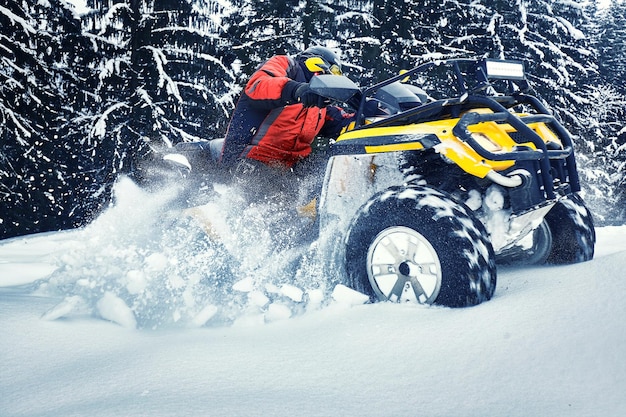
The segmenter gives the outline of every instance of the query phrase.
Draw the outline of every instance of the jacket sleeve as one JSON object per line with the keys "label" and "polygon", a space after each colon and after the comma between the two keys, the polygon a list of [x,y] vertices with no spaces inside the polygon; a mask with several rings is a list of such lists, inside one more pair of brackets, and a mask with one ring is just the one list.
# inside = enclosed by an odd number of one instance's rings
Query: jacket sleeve
{"label": "jacket sleeve", "polygon": [[330,138],[336,138],[340,134],[342,129],[350,124],[355,118],[355,114],[351,113],[347,113],[341,108],[334,106],[328,106],[326,109],[325,123],[319,133],[320,136]]}
{"label": "jacket sleeve", "polygon": [[300,83],[291,79],[288,75],[294,71],[293,66],[298,65],[290,58],[283,55],[279,55],[271,58],[263,64],[257,69],[248,82],[244,90],[244,94],[250,99],[250,105],[256,108],[269,110],[291,104],[295,102],[293,95]]}

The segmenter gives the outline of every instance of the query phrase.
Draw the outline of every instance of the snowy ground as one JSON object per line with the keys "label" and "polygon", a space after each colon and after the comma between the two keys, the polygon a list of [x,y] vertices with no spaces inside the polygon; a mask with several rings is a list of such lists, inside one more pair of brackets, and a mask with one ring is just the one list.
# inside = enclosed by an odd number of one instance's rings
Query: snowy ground
{"label": "snowy ground", "polygon": [[[626,307],[622,297],[626,290],[626,226],[599,228],[595,260],[571,266],[499,268],[497,295],[490,301],[474,308],[458,309],[388,304],[355,305],[350,297],[326,298],[319,307],[298,310],[297,315],[278,308],[297,304],[279,303],[271,316],[265,303],[266,319],[250,312],[250,301],[263,306],[263,295],[248,289],[246,309],[232,325],[211,325],[210,313],[216,304],[198,305],[202,290],[171,292],[173,308],[162,306],[169,303],[151,285],[173,286],[173,280],[150,282],[138,272],[141,266],[164,271],[161,251],[102,236],[112,219],[100,219],[91,231],[64,232],[0,241],[0,416],[394,416],[626,416]],[[123,285],[136,304],[125,303],[136,313],[138,322],[100,320],[115,302],[97,304],[85,289],[114,292]],[[160,309],[179,320],[155,322],[146,312]],[[82,299],[81,308],[58,307],[64,296]],[[299,295],[284,288],[282,296],[293,301]],[[89,244],[100,249],[98,254],[80,251]],[[245,307],[230,299],[231,310]],[[159,302],[150,305],[149,293]]]}

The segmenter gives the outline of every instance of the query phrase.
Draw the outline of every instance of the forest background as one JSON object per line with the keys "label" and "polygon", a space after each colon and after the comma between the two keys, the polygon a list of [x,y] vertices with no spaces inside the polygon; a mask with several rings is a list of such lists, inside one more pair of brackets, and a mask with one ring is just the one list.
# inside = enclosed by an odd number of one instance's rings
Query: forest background
{"label": "forest background", "polygon": [[599,224],[626,222],[626,58],[626,4],[622,1],[605,2],[561,0],[287,0],[104,0],[0,0],[0,239],[25,234],[78,227],[88,223],[110,204],[112,186],[119,175],[127,175],[141,183],[150,173],[143,168],[162,149],[178,142],[223,136],[243,84],[258,64],[276,53],[294,54],[310,45],[323,45],[340,51],[347,75],[363,87],[429,60],[450,57],[487,57],[523,60],[534,92],[547,103],[574,136],[585,199]]}

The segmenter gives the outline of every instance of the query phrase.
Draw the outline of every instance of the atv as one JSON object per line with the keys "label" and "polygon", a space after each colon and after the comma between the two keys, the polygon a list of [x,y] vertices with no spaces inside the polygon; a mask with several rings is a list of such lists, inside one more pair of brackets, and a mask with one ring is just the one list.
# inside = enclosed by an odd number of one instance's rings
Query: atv
{"label": "atv", "polygon": [[[428,62],[367,88],[360,88],[345,76],[323,75],[313,77],[310,86],[317,94],[339,102],[350,103],[355,110],[355,121],[323,150],[325,173],[319,196],[314,200],[316,225],[320,232],[332,227],[340,236],[335,248],[343,263],[345,285],[369,296],[372,301],[408,302],[456,307],[476,305],[491,298],[496,288],[496,264],[554,264],[583,262],[593,258],[595,234],[592,218],[581,197],[573,141],[567,130],[530,91],[522,62],[490,59],[453,59]],[[223,139],[179,143],[163,158],[190,173],[222,180],[230,175],[218,163]]]}

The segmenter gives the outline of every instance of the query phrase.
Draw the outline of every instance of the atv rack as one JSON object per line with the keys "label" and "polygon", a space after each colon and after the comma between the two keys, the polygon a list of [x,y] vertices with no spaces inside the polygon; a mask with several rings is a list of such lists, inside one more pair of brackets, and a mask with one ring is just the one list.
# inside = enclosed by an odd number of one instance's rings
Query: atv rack
{"label": "atv rack", "polygon": [[[530,89],[523,72],[522,62],[485,59],[452,59],[428,62],[370,87],[362,92],[356,118],[354,130],[367,129],[421,123],[441,119],[442,115],[459,119],[453,130],[454,135],[469,145],[484,159],[494,161],[535,161],[540,164],[542,187],[548,199],[555,199],[556,191],[555,178],[566,178],[573,192],[580,190],[572,139],[568,132],[536,97],[524,93]],[[449,66],[461,95],[425,103],[372,122],[367,121],[366,101],[384,87],[400,82],[437,66]],[[509,125],[516,130],[509,135],[519,145],[511,152],[494,153],[486,149],[474,139],[468,127],[484,122],[495,122]],[[389,144],[389,137],[380,137],[379,144],[376,137],[369,137],[362,140],[357,139],[335,144],[337,153],[347,153],[349,148]],[[528,125],[543,123],[554,133],[561,143],[547,143]],[[398,143],[419,142],[426,148],[439,141],[435,135],[415,135],[396,139]],[[496,95],[490,79],[504,80],[508,86],[507,95]],[[521,115],[512,113],[509,109],[518,105],[528,105],[537,114]],[[470,88],[466,79],[470,75],[475,78],[476,84]],[[478,113],[471,109],[488,108],[494,113]],[[526,145],[532,143],[535,149]],[[493,73],[493,68],[499,71]]]}

